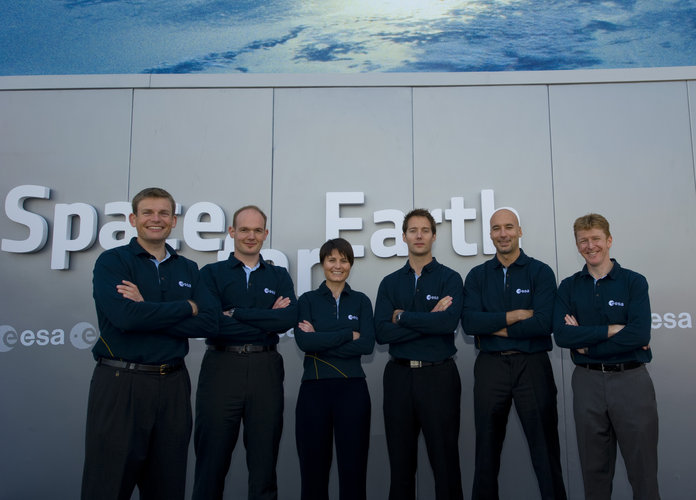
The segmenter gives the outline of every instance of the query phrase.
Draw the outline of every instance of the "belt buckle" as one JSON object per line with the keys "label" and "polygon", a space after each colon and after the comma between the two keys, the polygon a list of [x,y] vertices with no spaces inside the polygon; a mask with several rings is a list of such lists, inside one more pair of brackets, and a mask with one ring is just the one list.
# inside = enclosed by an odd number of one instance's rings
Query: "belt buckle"
{"label": "belt buckle", "polygon": [[422,361],[414,360],[409,360],[409,364],[410,368],[422,368],[423,364],[422,365]]}
{"label": "belt buckle", "polygon": [[167,364],[161,364],[159,367],[159,374],[161,375],[165,375],[168,373],[170,366]]}

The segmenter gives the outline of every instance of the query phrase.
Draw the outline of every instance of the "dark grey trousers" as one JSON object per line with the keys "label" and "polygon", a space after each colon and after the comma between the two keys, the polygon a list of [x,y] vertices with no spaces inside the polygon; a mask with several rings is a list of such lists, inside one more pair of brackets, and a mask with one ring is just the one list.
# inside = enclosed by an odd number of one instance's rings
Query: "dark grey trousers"
{"label": "dark grey trousers", "polygon": [[660,500],[657,477],[658,461],[657,453],[658,431],[658,418],[654,386],[645,366],[637,368],[620,372],[606,372],[579,367],[575,368],[572,379],[575,424],[586,500],[610,500],[615,469],[617,442],[626,466],[628,478],[633,490],[633,498],[637,500]]}

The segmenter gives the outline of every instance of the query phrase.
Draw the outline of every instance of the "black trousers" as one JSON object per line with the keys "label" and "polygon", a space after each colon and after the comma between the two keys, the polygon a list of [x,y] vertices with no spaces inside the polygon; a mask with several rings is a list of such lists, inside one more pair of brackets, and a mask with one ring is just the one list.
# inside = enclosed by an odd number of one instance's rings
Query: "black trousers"
{"label": "black trousers", "polygon": [[186,368],[167,374],[135,372],[101,365],[97,365],[91,381],[87,414],[85,460],[82,484],[82,500],[129,500],[137,485],[142,500],[169,500],[184,499],[188,448],[192,425],[189,376]]}
{"label": "black trousers", "polygon": [[333,453],[333,443],[335,439],[339,484],[339,499],[344,500],[364,500],[366,496],[366,481],[371,413],[371,402],[365,378],[335,378],[301,382],[296,409],[296,441],[302,481],[302,500],[328,500],[329,479]]}
{"label": "black trousers", "polygon": [[505,437],[509,412],[513,400],[527,440],[542,499],[566,500],[566,493],[562,476],[558,433],[557,390],[547,352],[528,354],[523,353],[504,355],[493,353],[480,352],[475,362],[474,403],[476,438],[475,471],[472,500],[498,500],[498,475],[500,467],[500,457]]}
{"label": "black trousers", "polygon": [[277,499],[276,466],[281,435],[284,400],[283,388],[284,372],[282,356],[276,351],[244,354],[210,350],[205,353],[200,372],[196,400],[196,415],[194,437],[196,460],[193,500],[222,499],[225,480],[231,461],[231,456],[238,438],[241,423],[244,423],[243,437],[249,474],[248,485],[248,498],[256,500]]}
{"label": "black trousers", "polygon": [[383,380],[384,386],[383,412],[391,473],[389,500],[414,500],[416,496],[416,476],[419,434],[422,430],[435,482],[435,499],[440,500],[463,498],[461,480],[458,439],[459,435],[461,383],[456,364],[450,359],[443,364],[419,368],[412,368],[389,361],[385,368]]}

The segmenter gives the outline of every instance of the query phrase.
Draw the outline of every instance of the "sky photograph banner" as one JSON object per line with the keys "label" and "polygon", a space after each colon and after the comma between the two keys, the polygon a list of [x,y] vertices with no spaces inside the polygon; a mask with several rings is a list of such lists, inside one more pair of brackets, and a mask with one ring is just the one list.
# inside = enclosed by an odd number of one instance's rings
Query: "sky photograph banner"
{"label": "sky photograph banner", "polygon": [[31,0],[25,1],[1,0],[0,9],[0,76],[24,75],[194,73],[212,74],[247,73],[265,74],[427,72],[484,72],[663,67],[696,65],[696,3],[692,0],[559,0],[553,1],[519,0],[230,0]]}

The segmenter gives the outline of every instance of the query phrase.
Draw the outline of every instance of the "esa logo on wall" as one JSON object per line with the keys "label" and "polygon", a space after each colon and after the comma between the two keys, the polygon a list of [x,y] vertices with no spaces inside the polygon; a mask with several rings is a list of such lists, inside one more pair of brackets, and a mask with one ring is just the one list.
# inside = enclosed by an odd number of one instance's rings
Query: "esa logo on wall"
{"label": "esa logo on wall", "polygon": [[[43,328],[35,331],[30,329],[25,329],[18,332],[15,328],[9,325],[0,325],[0,352],[7,352],[19,345],[25,347],[34,347],[57,346],[65,345],[66,335],[65,330],[59,328],[55,329],[47,329]],[[80,322],[70,329],[68,337],[70,343],[74,347],[81,350],[91,348],[98,338],[98,333],[95,327],[91,323],[85,322]]]}

